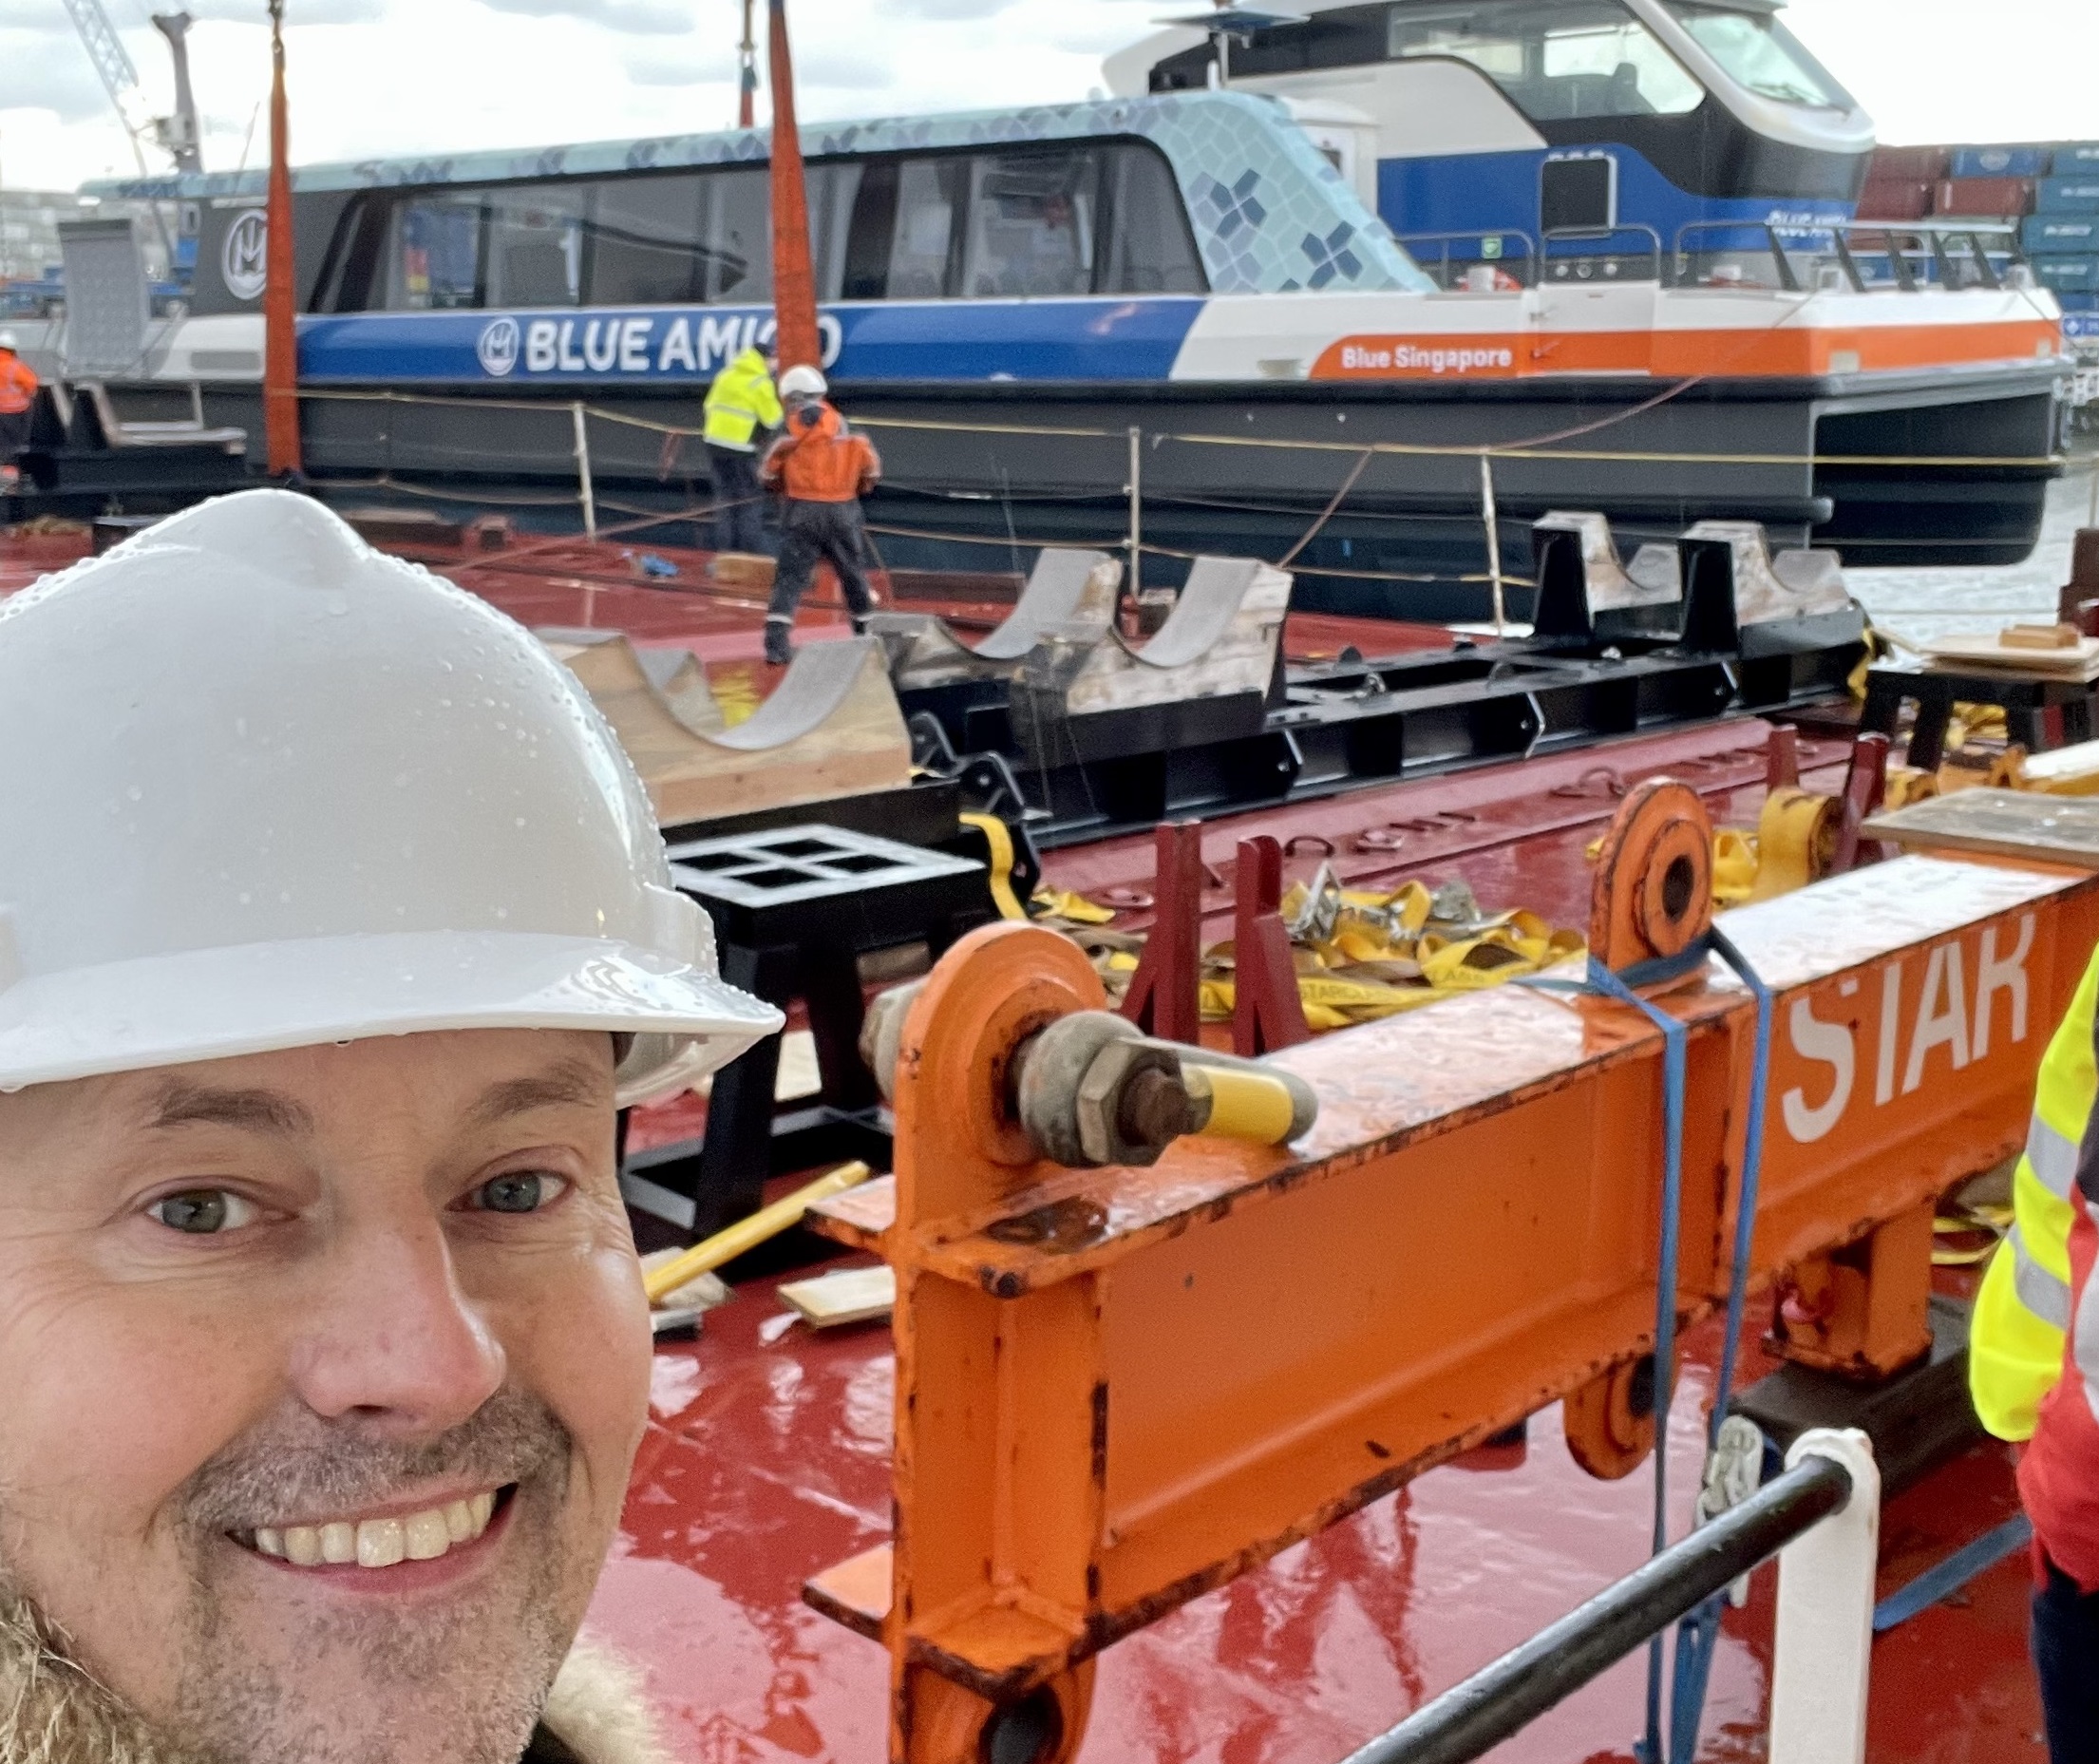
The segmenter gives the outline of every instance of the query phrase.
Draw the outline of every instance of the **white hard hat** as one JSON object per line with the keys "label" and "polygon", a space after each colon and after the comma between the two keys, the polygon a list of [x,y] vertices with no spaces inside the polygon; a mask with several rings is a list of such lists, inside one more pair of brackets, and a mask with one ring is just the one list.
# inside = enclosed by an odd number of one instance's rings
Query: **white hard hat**
{"label": "white hard hat", "polygon": [[827,383],[823,373],[815,366],[798,365],[787,370],[779,380],[778,390],[781,397],[824,397],[827,393]]}
{"label": "white hard hat", "polygon": [[9,330],[0,329],[0,349],[19,351],[19,343],[16,333]]}
{"label": "white hard hat", "polygon": [[388,1034],[487,1027],[601,1030],[635,1037],[618,1071],[620,1101],[642,1102],[682,1087],[783,1025],[778,1011],[719,980],[710,925],[700,905],[673,889],[659,830],[632,766],[579,685],[524,628],[423,569],[373,552],[321,504],[284,490],[255,489],[196,506],[0,605],[0,1089]]}

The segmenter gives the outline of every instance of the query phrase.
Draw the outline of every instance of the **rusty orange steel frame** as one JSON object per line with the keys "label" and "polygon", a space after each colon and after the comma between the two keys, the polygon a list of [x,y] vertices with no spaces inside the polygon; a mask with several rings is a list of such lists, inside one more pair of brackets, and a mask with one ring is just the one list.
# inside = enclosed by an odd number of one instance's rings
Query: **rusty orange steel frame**
{"label": "rusty orange steel frame", "polygon": [[[895,1541],[811,1582],[810,1603],[886,1645],[892,1660],[891,1756],[901,1764],[1068,1759],[1079,1750],[1098,1650],[1562,1397],[1571,1450],[1597,1475],[1625,1475],[1647,1456],[1663,1161],[1663,1034],[1639,1012],[1599,996],[1507,986],[1329,1036],[1272,1057],[1318,1091],[1318,1125],[1288,1148],[1187,1138],[1148,1169],[1070,1170],[1040,1161],[1009,1109],[1008,1068],[1024,1038],[1061,1014],[1102,1007],[1102,986],[1077,948],[1046,929],[1006,924],[972,934],[944,957],[906,1021],[897,1079],[895,1184],[826,1203],[823,1228],[881,1253],[898,1270]],[[1730,914],[1727,933],[1775,992],[1775,1031],[1753,1259],[1758,1283],[1797,1282],[1796,1329],[1827,1335],[1802,1354],[1858,1371],[1886,1370],[1922,1349],[1932,1202],[2022,1143],[2039,1055],[2099,935],[2099,880],[2044,864],[1911,855]],[[1686,1323],[1724,1302],[1740,1183],[1756,1016],[1752,997],[1717,961],[1650,996],[1689,1031],[1678,1310]],[[1614,965],[1686,947],[1710,920],[1710,830],[1694,795],[1645,786],[1621,809],[1600,863],[1591,944]]]}

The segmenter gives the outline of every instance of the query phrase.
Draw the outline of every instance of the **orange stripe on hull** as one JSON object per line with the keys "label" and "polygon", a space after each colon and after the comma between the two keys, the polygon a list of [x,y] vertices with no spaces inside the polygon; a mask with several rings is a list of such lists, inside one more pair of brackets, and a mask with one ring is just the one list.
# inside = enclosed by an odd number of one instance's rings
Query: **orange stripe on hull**
{"label": "orange stripe on hull", "polygon": [[1567,373],[1620,373],[1666,377],[1818,377],[1829,374],[2033,361],[2061,351],[2060,326],[2052,320],[2035,319],[1981,324],[1805,328],[1661,330],[1451,334],[1360,334],[1338,340],[1320,355],[1310,372],[1314,380],[1502,380]]}

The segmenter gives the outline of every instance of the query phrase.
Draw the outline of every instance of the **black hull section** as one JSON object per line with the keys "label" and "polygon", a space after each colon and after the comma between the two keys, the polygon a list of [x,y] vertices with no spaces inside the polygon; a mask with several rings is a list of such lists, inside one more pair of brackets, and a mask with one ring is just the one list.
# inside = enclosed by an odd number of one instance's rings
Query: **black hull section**
{"label": "black hull section", "polygon": [[[1668,392],[1644,380],[1388,387],[1262,385],[841,387],[840,402],[882,449],[888,475],[869,512],[884,560],[901,567],[1022,568],[1045,542],[1122,547],[1129,530],[1129,430],[1138,429],[1146,583],[1175,584],[1186,566],[1174,553],[1224,552],[1278,560],[1297,547],[1295,605],[1310,610],[1437,620],[1485,618],[1490,611],[1478,447],[1534,449],[1493,465],[1504,571],[1519,584],[1530,577],[1529,522],[1551,508],[1601,509],[1625,541],[1671,537],[1701,518],[1759,520],[1777,544],[1833,543],[1852,565],[2008,564],[2024,560],[2038,539],[2051,466],[1966,464],[1971,460],[2045,461],[2057,441],[2058,408],[2052,369],[1944,374],[1897,384],[1708,382]],[[375,503],[424,490],[465,509],[509,505],[525,525],[572,529],[579,520],[570,404],[426,389],[434,403],[315,392],[304,408],[307,469],[335,501]],[[661,426],[697,426],[696,400],[606,386],[588,389],[593,481],[603,523],[706,500],[705,454],[695,440],[669,446]],[[208,419],[260,428],[259,389],[206,390]],[[137,388],[120,394],[128,413],[187,414],[187,395]],[[1510,587],[1508,614],[1528,616],[1529,588]]]}

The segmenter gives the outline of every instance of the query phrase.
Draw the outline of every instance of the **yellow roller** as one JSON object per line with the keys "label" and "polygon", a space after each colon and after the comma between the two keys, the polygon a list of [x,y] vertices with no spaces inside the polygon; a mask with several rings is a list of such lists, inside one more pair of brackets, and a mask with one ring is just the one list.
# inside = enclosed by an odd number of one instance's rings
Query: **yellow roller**
{"label": "yellow roller", "polygon": [[714,1270],[798,1223],[810,1206],[866,1182],[873,1172],[866,1164],[856,1161],[843,1166],[735,1224],[730,1225],[645,1276],[645,1290],[652,1305],[699,1276]]}
{"label": "yellow roller", "polygon": [[1284,1144],[1291,1136],[1297,1107],[1289,1089],[1278,1079],[1264,1074],[1190,1063],[1183,1065],[1183,1076],[1192,1095],[1200,1095],[1205,1087],[1210,1096],[1210,1114],[1201,1131],[1206,1135],[1234,1138],[1265,1145]]}

